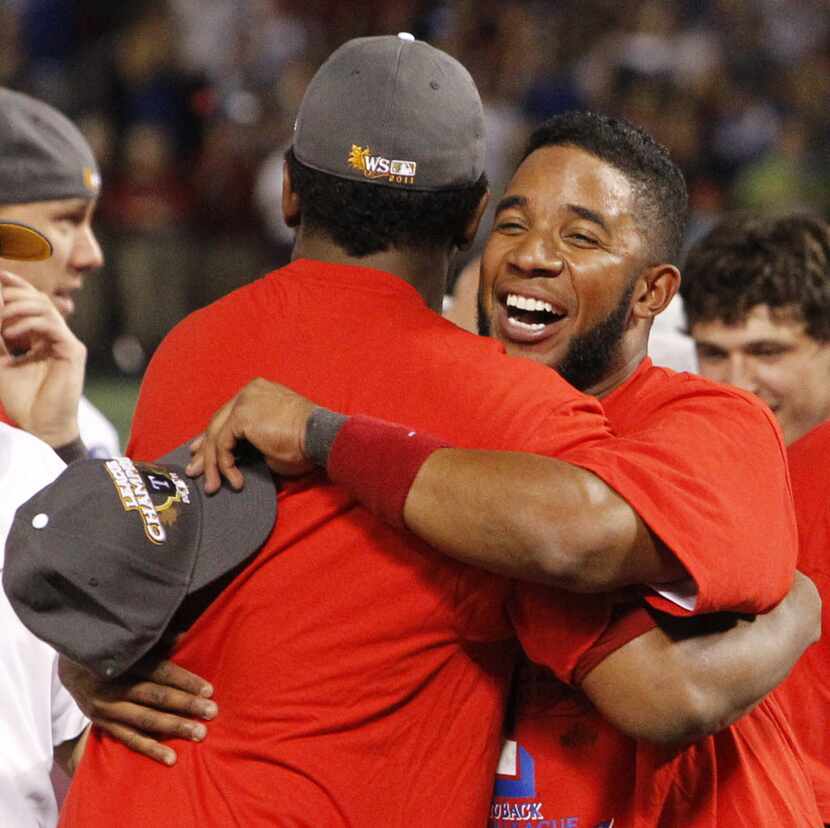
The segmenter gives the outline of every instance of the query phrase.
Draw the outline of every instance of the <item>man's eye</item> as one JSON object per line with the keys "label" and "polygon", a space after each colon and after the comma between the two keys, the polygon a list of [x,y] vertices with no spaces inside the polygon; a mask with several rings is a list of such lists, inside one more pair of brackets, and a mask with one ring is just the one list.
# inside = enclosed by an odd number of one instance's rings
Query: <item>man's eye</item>
{"label": "man's eye", "polygon": [[698,347],[697,352],[698,360],[710,362],[723,360],[727,355],[723,352],[706,348]]}
{"label": "man's eye", "polygon": [[578,233],[572,233],[569,238],[581,245],[591,245],[596,244],[596,240],[592,237],[584,234]]}
{"label": "man's eye", "polygon": [[57,222],[74,226],[78,226],[83,222],[84,218],[84,214],[64,214],[56,218]]}
{"label": "man's eye", "polygon": [[788,352],[789,349],[780,345],[760,345],[753,348],[751,352],[756,356],[763,357],[771,357],[769,358],[780,356]]}

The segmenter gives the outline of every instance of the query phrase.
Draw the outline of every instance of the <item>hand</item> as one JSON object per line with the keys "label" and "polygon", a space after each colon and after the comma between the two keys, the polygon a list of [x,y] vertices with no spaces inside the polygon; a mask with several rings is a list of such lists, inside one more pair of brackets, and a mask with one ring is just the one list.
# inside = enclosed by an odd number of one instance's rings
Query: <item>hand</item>
{"label": "hand", "polygon": [[193,719],[211,720],[218,714],[217,705],[209,698],[214,690],[209,683],[168,660],[147,661],[133,672],[113,682],[106,682],[85,668],[62,656],[59,660],[59,677],[82,711],[98,727],[134,751],[168,766],[173,765],[177,758],[174,750],[162,744],[151,735],[201,741],[206,735],[206,727]]}
{"label": "hand", "polygon": [[244,486],[244,477],[236,465],[233,449],[239,440],[247,440],[263,454],[272,472],[293,477],[314,470],[314,464],[307,459],[304,452],[305,431],[308,419],[316,405],[287,387],[258,378],[249,383],[214,415],[204,434],[200,435],[191,445],[193,457],[186,471],[192,476],[205,475],[205,490],[209,495],[219,489],[222,477],[226,478],[234,489],[239,490]]}
{"label": "hand", "polygon": [[[5,271],[0,271],[0,394],[0,402],[7,413],[20,427],[55,447],[70,443],[79,436],[77,413],[83,386],[87,349],[74,335],[47,295],[37,290],[20,277]],[[17,357],[9,351],[18,348],[26,350]]]}

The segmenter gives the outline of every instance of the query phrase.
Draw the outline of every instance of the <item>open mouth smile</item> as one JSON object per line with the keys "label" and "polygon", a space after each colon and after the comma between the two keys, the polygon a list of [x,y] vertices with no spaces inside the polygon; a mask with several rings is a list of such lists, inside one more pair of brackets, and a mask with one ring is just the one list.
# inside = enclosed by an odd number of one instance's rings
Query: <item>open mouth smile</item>
{"label": "open mouth smile", "polygon": [[509,293],[500,301],[500,314],[503,331],[507,337],[519,341],[533,341],[548,337],[560,322],[567,317],[566,311],[548,301],[515,293]]}

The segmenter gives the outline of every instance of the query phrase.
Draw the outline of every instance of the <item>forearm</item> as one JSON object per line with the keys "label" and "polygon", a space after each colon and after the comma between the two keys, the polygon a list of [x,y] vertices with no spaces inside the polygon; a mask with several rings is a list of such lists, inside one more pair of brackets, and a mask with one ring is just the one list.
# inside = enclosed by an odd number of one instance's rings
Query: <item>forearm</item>
{"label": "forearm", "polygon": [[676,669],[686,673],[693,685],[700,704],[702,729],[709,733],[722,729],[750,710],[785,679],[804,651],[820,637],[821,600],[812,581],[797,572],[795,584],[789,595],[774,610],[750,620],[739,618],[731,629],[699,636],[691,636],[677,642]]}
{"label": "forearm", "polygon": [[[664,551],[632,508],[599,478],[580,468],[552,458],[517,452],[478,451],[447,448],[430,437],[366,418],[323,421],[321,429],[314,426],[325,415],[316,414],[309,429],[309,456],[326,466],[332,479],[348,488],[375,513],[408,529],[436,548],[461,561],[516,578],[537,581],[573,591],[602,591],[636,583],[672,581],[686,574],[673,556]],[[336,439],[331,439],[331,429],[337,428]]]}
{"label": "forearm", "polygon": [[422,539],[456,559],[512,577],[546,583],[573,591],[603,591],[631,584],[671,581],[686,574],[673,557],[663,550],[631,507],[601,480],[589,472],[559,460],[522,453],[445,449],[433,453],[421,467],[407,496],[403,513],[404,524]]}
{"label": "forearm", "polygon": [[789,597],[771,612],[750,620],[724,615],[678,619],[661,617],[659,626],[624,645],[599,664],[583,681],[582,689],[606,718],[633,738],[671,745],[690,743],[727,727],[754,707],[785,678],[803,651],[818,638],[820,631],[820,599],[811,581],[799,575]]}
{"label": "forearm", "polygon": [[64,771],[68,776],[72,776],[78,765],[83,755],[89,734],[90,726],[87,726],[78,737],[66,741],[58,745],[54,749],[54,760]]}

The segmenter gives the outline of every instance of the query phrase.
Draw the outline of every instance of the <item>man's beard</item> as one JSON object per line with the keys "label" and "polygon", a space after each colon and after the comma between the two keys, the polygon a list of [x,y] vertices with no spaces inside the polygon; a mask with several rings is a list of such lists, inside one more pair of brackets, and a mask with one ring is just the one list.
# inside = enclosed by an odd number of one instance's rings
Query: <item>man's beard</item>
{"label": "man's beard", "polygon": [[[569,343],[566,353],[558,365],[551,366],[570,384],[581,391],[586,391],[605,377],[610,371],[612,365],[618,354],[622,338],[627,324],[631,298],[633,294],[636,280],[631,279],[615,308],[601,321],[588,331],[574,336]],[[490,321],[485,311],[479,295],[478,306],[478,328],[481,335],[490,336],[491,331]]]}

